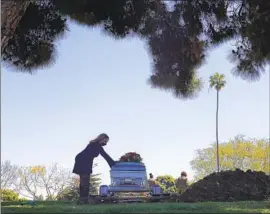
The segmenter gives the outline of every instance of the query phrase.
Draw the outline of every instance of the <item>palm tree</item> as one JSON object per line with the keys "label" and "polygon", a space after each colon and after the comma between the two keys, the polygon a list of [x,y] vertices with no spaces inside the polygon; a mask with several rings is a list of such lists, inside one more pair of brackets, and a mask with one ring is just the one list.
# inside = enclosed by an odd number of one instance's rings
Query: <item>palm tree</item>
{"label": "palm tree", "polygon": [[217,155],[217,171],[220,172],[220,168],[219,153],[219,147],[218,130],[218,121],[219,103],[219,93],[221,89],[225,87],[226,83],[225,79],[225,75],[223,74],[216,73],[212,75],[211,75],[209,79],[210,86],[211,88],[215,88],[217,92],[217,100],[216,117],[216,137]]}

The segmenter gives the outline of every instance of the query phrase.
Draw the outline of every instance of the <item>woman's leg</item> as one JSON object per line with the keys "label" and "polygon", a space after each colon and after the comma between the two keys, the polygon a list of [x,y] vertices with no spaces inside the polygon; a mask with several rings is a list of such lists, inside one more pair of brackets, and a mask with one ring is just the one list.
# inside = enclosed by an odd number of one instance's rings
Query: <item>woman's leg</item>
{"label": "woman's leg", "polygon": [[90,175],[86,174],[82,174],[81,176],[80,174],[80,202],[87,203],[88,203],[88,199],[90,187]]}

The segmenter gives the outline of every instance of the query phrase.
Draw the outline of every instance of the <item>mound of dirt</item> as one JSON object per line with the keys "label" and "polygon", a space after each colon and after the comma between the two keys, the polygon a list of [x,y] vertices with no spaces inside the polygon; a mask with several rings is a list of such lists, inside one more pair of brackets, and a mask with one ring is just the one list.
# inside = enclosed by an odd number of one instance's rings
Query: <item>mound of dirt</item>
{"label": "mound of dirt", "polygon": [[225,171],[218,173],[214,173],[209,175],[190,186],[182,195],[181,193],[179,200],[183,202],[196,202],[217,201],[221,202],[228,201],[250,201],[252,200],[256,201],[263,200],[270,197],[270,177],[263,172],[258,172],[249,170],[245,172],[241,170],[237,169],[234,171]]}

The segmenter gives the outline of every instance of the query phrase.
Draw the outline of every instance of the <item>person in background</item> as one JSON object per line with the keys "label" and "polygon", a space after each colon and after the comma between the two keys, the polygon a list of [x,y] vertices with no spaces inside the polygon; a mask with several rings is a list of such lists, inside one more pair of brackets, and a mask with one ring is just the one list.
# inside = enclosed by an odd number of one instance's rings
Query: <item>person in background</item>
{"label": "person in background", "polygon": [[100,155],[106,160],[110,167],[112,167],[115,163],[115,162],[105,151],[103,147],[107,145],[109,138],[107,134],[103,133],[93,140],[91,140],[85,149],[78,154],[75,158],[75,163],[73,171],[75,174],[79,175],[80,179],[80,195],[79,204],[84,203],[88,203],[89,192],[90,188],[90,175],[92,174],[93,162],[94,158],[95,158]]}
{"label": "person in background", "polygon": [[149,177],[148,182],[149,188],[152,188],[154,184],[155,186],[156,182],[152,173],[150,173],[149,175],[150,179]]}
{"label": "person in background", "polygon": [[188,188],[188,183],[187,174],[184,170],[183,172],[182,170],[181,175],[177,180],[176,183],[177,190],[178,188],[178,193],[181,194]]}

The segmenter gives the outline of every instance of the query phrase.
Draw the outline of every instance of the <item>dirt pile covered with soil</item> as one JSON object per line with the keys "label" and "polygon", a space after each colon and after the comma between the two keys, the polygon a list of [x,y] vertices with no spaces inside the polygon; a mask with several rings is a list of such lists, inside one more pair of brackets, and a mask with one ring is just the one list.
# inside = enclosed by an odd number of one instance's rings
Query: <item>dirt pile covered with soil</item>
{"label": "dirt pile covered with soil", "polygon": [[209,175],[190,186],[184,193],[180,195],[180,201],[185,202],[194,202],[217,201],[221,202],[226,201],[238,201],[263,200],[270,197],[270,177],[263,172],[258,172],[249,170],[245,172],[238,169],[234,171],[225,171],[218,173],[214,173]]}

